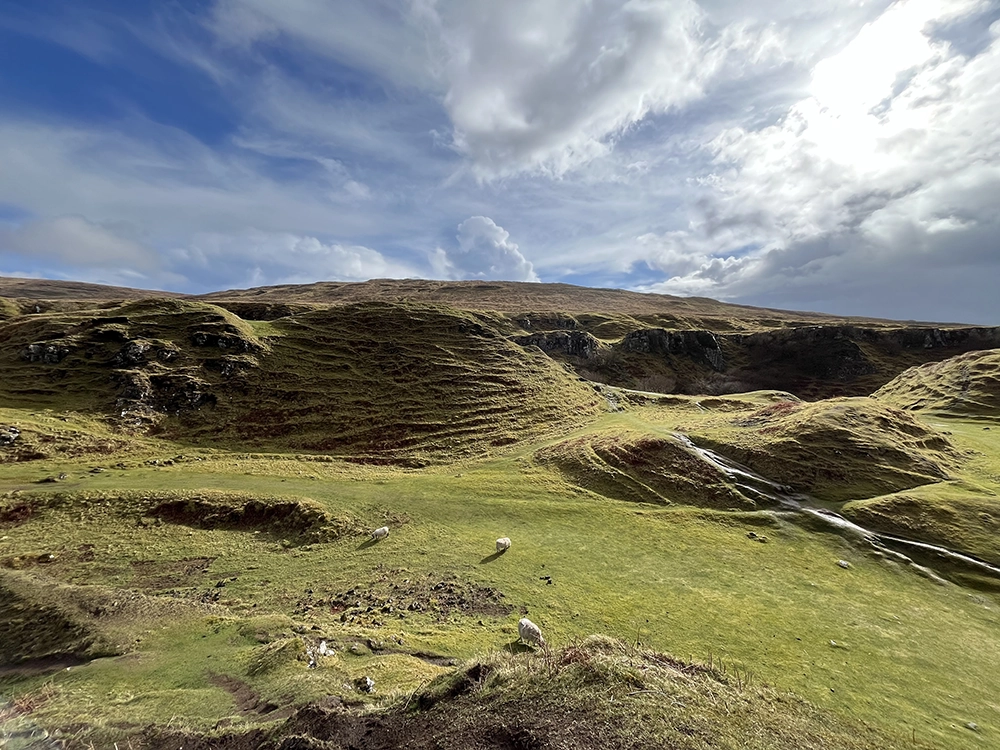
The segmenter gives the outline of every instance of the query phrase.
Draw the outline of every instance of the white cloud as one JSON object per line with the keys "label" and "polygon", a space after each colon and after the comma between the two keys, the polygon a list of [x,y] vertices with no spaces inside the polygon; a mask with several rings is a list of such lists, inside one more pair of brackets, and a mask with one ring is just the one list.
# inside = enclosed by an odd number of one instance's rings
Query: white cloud
{"label": "white cloud", "polygon": [[412,15],[409,3],[392,0],[339,0],[335,2],[316,2],[312,0],[217,0],[212,10],[211,27],[219,39],[229,44],[249,49],[258,43],[280,44],[282,35],[296,39],[296,45],[287,45],[286,49],[297,53],[297,43],[303,43],[310,51],[355,69],[372,73],[397,85],[425,86],[433,82],[427,67],[427,51],[421,28]]}
{"label": "white cloud", "polygon": [[707,38],[702,27],[704,14],[692,0],[599,0],[569,3],[564,0],[441,0],[433,5],[443,47],[441,69],[448,90],[443,102],[453,123],[455,147],[470,159],[478,176],[488,177],[535,169],[557,176],[610,151],[616,139],[651,113],[662,113],[702,97],[706,85],[734,49],[748,59],[760,59],[773,41],[771,35],[744,27],[731,29],[716,43]]}
{"label": "white cloud", "polygon": [[373,278],[403,278],[421,275],[420,270],[409,263],[388,258],[378,251],[363,246],[327,243],[311,236],[250,230],[236,235],[205,233],[196,235],[186,247],[173,249],[167,256],[177,268],[198,269],[190,274],[192,280],[208,289],[218,288],[218,284],[227,285],[250,286],[269,284],[311,283],[318,280],[361,281]]}
{"label": "white cloud", "polygon": [[448,278],[465,279],[481,278],[494,280],[539,281],[532,265],[521,253],[517,244],[509,241],[509,233],[488,217],[473,216],[459,224],[457,233],[458,248],[451,253],[439,248],[431,255],[432,266],[437,274]]}
{"label": "white cloud", "polygon": [[795,289],[814,289],[825,284],[845,297],[840,309],[849,309],[849,299],[860,287],[883,288],[887,299],[924,294],[934,287],[935,267],[960,261],[1000,270],[1000,259],[982,229],[995,225],[995,208],[1000,192],[1000,24],[992,28],[992,43],[971,60],[929,33],[932,28],[981,9],[977,0],[911,0],[894,4],[840,52],[815,66],[809,97],[795,104],[780,122],[758,130],[729,128],[712,142],[716,170],[703,181],[710,195],[688,230],[660,239],[676,241],[700,262],[695,270],[681,265],[668,281],[646,288],[669,292],[700,291],[730,298],[766,300],[795,298]]}
{"label": "white cloud", "polygon": [[13,253],[33,259],[60,262],[81,268],[118,267],[124,265],[140,272],[147,272],[159,267],[158,257],[154,252],[135,241],[120,236],[106,227],[90,222],[80,216],[62,216],[54,218],[32,221],[15,228],[0,230],[0,252]]}

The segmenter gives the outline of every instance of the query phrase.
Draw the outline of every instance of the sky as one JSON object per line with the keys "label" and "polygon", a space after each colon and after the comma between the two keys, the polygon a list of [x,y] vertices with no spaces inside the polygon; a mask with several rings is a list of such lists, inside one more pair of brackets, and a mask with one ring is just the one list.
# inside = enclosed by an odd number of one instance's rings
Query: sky
{"label": "sky", "polygon": [[194,293],[265,285],[379,278],[484,279],[553,282],[712,298],[743,304],[899,319],[1000,324],[1000,0],[502,0],[5,0],[0,6],[0,275],[73,280]]}

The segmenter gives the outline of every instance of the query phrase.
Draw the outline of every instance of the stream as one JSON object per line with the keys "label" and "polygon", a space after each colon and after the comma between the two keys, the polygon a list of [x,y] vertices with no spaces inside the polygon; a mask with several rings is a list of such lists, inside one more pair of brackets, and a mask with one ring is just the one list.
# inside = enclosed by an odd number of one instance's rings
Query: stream
{"label": "stream", "polygon": [[872,547],[887,558],[910,566],[918,573],[939,583],[947,582],[945,577],[931,568],[917,563],[904,551],[944,561],[952,567],[1000,579],[1000,568],[971,556],[940,546],[895,535],[872,531],[861,526],[828,509],[819,507],[811,497],[760,475],[749,468],[706,448],[699,446],[684,434],[674,432],[674,437],[708,463],[728,476],[739,490],[751,498],[779,503],[780,508],[791,513],[806,516],[841,535]]}

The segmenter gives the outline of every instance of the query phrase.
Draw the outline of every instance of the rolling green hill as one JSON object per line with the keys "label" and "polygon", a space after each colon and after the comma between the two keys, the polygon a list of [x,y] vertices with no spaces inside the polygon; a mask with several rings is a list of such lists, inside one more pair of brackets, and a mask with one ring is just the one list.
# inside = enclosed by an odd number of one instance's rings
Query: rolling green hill
{"label": "rolling green hill", "polygon": [[[997,329],[841,319],[567,286],[388,281],[225,292],[199,299],[45,282],[0,284],[0,401],[0,738],[69,747],[294,747],[617,748],[989,748],[1000,738],[1000,570],[1000,447],[993,352],[960,352],[990,344]],[[517,620],[528,616],[550,644],[544,650],[517,642]],[[513,540],[508,552],[494,550],[500,536]],[[916,363],[961,355],[899,374]]]}

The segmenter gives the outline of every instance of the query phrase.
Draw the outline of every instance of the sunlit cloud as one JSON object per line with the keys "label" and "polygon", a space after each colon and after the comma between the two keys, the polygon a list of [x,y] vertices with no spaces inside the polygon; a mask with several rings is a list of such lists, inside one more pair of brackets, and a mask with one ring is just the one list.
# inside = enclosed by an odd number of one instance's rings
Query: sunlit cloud
{"label": "sunlit cloud", "polygon": [[1000,195],[1000,68],[997,39],[1000,5],[984,0],[891,0],[743,3],[726,0],[595,0],[591,2],[451,0],[346,0],[330,5],[297,0],[214,0],[198,7],[129,5],[117,17],[58,0],[44,14],[28,5],[0,12],[0,41],[18,45],[23,64],[0,99],[0,267],[8,273],[114,279],[183,291],[296,281],[408,276],[566,281],[852,313],[987,321],[1000,317],[997,300],[980,281],[1000,272],[994,207]]}

